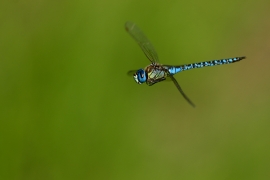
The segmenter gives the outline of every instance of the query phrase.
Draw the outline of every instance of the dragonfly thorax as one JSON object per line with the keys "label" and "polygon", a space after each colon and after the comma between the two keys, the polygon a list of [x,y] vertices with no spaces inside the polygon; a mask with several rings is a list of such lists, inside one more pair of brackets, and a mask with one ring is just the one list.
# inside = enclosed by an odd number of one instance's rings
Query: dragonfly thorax
{"label": "dragonfly thorax", "polygon": [[143,69],[139,69],[133,76],[135,81],[139,84],[145,83],[147,79],[147,75],[145,71]]}

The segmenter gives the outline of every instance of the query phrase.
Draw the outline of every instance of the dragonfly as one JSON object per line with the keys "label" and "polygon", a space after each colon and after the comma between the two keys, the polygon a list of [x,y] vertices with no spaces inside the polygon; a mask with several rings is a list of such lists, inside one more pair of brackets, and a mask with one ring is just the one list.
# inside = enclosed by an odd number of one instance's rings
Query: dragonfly
{"label": "dragonfly", "polygon": [[215,60],[206,61],[202,62],[188,64],[180,65],[163,65],[159,63],[159,59],[157,53],[155,49],[151,43],[138,26],[134,23],[129,21],[125,23],[125,29],[138,44],[144,53],[151,63],[151,64],[147,66],[143,69],[136,70],[132,70],[128,71],[127,75],[133,76],[136,83],[141,84],[145,83],[150,86],[163,81],[168,80],[172,81],[178,90],[184,98],[191,106],[195,107],[195,104],[190,100],[174,77],[174,75],[180,72],[192,69],[212,66],[228,64],[234,63],[242,60],[246,58],[245,56]]}

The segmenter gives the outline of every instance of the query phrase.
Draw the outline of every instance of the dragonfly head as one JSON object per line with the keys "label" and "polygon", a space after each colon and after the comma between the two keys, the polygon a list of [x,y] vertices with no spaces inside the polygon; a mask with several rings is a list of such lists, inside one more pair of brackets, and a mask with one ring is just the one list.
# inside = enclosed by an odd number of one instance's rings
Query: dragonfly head
{"label": "dragonfly head", "polygon": [[147,75],[145,71],[143,69],[139,69],[133,76],[135,81],[139,84],[145,83],[147,79]]}

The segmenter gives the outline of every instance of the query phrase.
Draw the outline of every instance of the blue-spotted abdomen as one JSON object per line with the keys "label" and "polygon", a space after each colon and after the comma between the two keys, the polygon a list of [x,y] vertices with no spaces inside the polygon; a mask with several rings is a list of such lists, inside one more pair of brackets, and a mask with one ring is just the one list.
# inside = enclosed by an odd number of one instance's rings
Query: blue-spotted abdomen
{"label": "blue-spotted abdomen", "polygon": [[244,56],[240,57],[237,57],[225,59],[215,60],[202,62],[189,64],[177,66],[166,66],[170,73],[173,74],[180,73],[178,72],[189,70],[195,68],[199,68],[211,66],[221,65],[228,64],[240,61],[241,60],[247,58]]}

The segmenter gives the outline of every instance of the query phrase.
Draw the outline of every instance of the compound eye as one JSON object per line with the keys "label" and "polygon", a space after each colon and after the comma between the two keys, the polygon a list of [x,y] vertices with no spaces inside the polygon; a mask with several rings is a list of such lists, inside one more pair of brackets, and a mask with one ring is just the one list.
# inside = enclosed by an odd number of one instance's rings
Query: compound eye
{"label": "compound eye", "polygon": [[145,73],[146,72],[143,71],[139,72],[140,78],[142,78],[143,79],[145,75]]}
{"label": "compound eye", "polygon": [[137,74],[138,81],[139,83],[143,83],[146,82],[147,77],[146,79],[146,73],[143,69],[139,69],[136,74]]}

